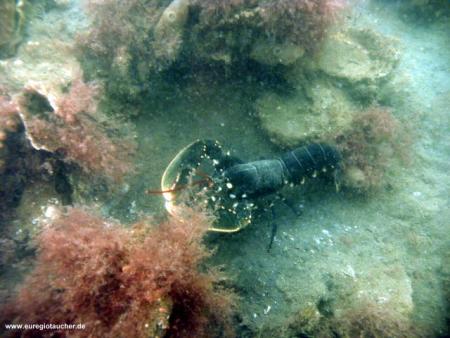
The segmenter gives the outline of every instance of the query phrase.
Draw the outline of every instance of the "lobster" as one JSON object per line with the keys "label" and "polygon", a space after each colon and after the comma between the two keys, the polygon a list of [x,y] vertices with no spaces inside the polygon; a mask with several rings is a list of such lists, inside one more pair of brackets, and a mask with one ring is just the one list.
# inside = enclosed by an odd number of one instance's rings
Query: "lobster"
{"label": "lobster", "polygon": [[[287,185],[293,186],[303,184],[307,178],[314,178],[321,173],[331,173],[338,189],[342,158],[337,149],[330,145],[322,143],[314,143],[291,150],[276,158],[245,162],[238,158],[231,156],[229,152],[224,153],[221,146],[217,141],[207,140],[198,140],[182,149],[179,153],[171,162],[164,173],[161,183],[162,190],[148,190],[147,193],[162,193],[166,200],[166,209],[173,214],[174,204],[177,200],[177,193],[189,187],[200,186],[198,193],[199,198],[218,214],[220,219],[234,215],[232,222],[239,224],[231,228],[224,226],[214,226],[209,229],[217,232],[237,232],[252,222],[252,213],[255,209],[256,201],[263,197],[276,194]],[[209,161],[212,167],[212,173],[209,175],[198,169],[205,160]],[[273,222],[270,242],[268,251],[271,247],[277,230],[277,223]],[[200,176],[200,180],[193,180],[191,176]],[[273,208],[271,208],[274,219],[275,215]]]}
{"label": "lobster", "polygon": [[234,165],[224,170],[221,176],[221,180],[225,181],[233,192],[239,198],[248,197],[255,198],[267,195],[276,192],[288,184],[294,185],[304,183],[306,177],[311,177],[315,178],[319,172],[327,172],[330,168],[333,172],[337,181],[337,174],[339,173],[341,157],[337,150],[333,147],[326,144],[314,143],[309,145],[297,148],[284,154],[279,158],[256,161]]}

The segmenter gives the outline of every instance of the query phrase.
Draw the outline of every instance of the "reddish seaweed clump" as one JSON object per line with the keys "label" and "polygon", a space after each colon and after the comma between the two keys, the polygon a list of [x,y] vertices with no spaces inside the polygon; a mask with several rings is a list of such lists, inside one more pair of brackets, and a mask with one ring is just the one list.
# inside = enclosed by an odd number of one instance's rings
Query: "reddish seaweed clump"
{"label": "reddish seaweed clump", "polygon": [[344,1],[340,0],[281,0],[279,1],[269,1],[263,5],[264,10],[262,16],[263,22],[266,27],[266,31],[273,36],[279,41],[283,41],[287,40],[302,46],[308,51],[315,51],[319,41],[321,41],[330,23],[331,23],[339,9],[344,6]]}
{"label": "reddish seaweed clump", "polygon": [[102,115],[97,108],[97,101],[98,89],[93,85],[87,84],[79,79],[73,82],[69,90],[58,97],[54,98],[45,95],[33,88],[26,88],[19,100],[20,111],[27,130],[27,134],[35,148],[44,150],[61,155],[65,161],[77,164],[85,173],[104,176],[118,182],[133,169],[131,156],[135,153],[135,141],[127,132],[126,123],[114,123],[111,118]]}
{"label": "reddish seaweed clump", "polygon": [[350,129],[344,134],[338,136],[336,140],[344,158],[345,173],[344,182],[346,186],[365,192],[382,187],[387,183],[386,174],[395,159],[405,161],[410,147],[410,142],[405,129],[401,126],[399,122],[388,109],[381,107],[371,107],[356,117],[353,121]]}
{"label": "reddish seaweed clump", "polygon": [[[314,52],[330,24],[336,17],[339,10],[345,6],[345,0],[264,0],[260,1],[252,0],[194,0],[193,3],[200,8],[200,25],[204,25],[209,29],[218,29],[222,33],[234,30],[240,34],[245,34],[247,40],[251,37],[258,38],[264,37],[274,43],[293,43],[302,47],[309,52]],[[242,45],[245,42],[240,39],[238,43]]]}
{"label": "reddish seaweed clump", "polygon": [[84,330],[46,330],[11,331],[12,336],[27,337],[53,336],[96,337],[210,337],[227,330],[234,302],[233,295],[217,285],[221,274],[211,270],[200,272],[200,263],[211,253],[202,243],[202,238],[208,228],[209,219],[201,213],[190,212],[190,217],[184,222],[172,219],[156,227],[151,227],[142,222],[127,230],[117,224],[107,221],[84,209],[71,208],[65,211],[57,211],[52,221],[47,224],[37,239],[38,251],[36,266],[20,288],[16,299],[3,309],[1,323],[49,323],[84,324]]}

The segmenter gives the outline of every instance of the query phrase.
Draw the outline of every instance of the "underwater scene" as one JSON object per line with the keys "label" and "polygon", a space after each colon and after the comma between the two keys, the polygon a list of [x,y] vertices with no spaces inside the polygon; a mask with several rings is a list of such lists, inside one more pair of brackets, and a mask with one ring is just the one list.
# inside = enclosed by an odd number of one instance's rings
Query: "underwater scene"
{"label": "underwater scene", "polygon": [[0,0],[0,337],[136,337],[375,338],[449,337],[450,317],[450,0]]}

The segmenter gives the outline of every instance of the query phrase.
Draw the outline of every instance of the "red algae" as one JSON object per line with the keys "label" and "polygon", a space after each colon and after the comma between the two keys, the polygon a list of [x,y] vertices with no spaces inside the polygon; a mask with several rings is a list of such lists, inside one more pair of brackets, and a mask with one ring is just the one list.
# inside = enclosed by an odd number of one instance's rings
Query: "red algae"
{"label": "red algae", "polygon": [[374,106],[364,111],[352,121],[351,128],[344,134],[337,136],[336,141],[345,161],[346,176],[344,179],[346,185],[364,192],[384,186],[387,182],[386,177],[386,173],[391,165],[394,158],[406,162],[408,153],[410,148],[410,141],[406,130],[387,108],[379,107]]}
{"label": "red algae", "polygon": [[[232,22],[231,18],[246,10],[254,16],[254,20],[249,20],[247,29],[262,36],[270,37],[275,42],[289,43],[294,43],[301,46],[310,52],[314,52],[325,33],[330,23],[335,19],[337,14],[345,5],[345,1],[339,0],[290,0],[268,1],[242,0],[229,0],[225,1],[213,0],[197,0],[193,3],[201,9],[200,16],[200,20],[205,26],[217,28],[220,24],[228,21]],[[237,24],[236,29],[240,29]]]}
{"label": "red algae", "polygon": [[231,336],[230,321],[235,298],[232,293],[219,287],[218,282],[223,276],[215,270],[200,271],[201,262],[212,253],[201,242],[211,220],[203,214],[192,211],[184,222],[172,218],[155,228],[144,221],[126,230],[118,224],[106,220],[83,208],[70,208],[65,211],[59,210],[51,221],[44,225],[42,232],[37,239],[38,254],[35,268],[21,286],[15,299],[2,310],[1,323],[50,323],[85,324],[84,330],[58,331],[29,331],[11,332],[12,336],[25,337],[56,336],[91,337],[146,337],[150,336],[181,337],[212,337],[223,331]]}
{"label": "red algae", "polygon": [[124,176],[133,171],[132,156],[135,152],[136,146],[134,140],[130,135],[116,136],[118,131],[124,133],[126,124],[116,124],[98,111],[97,104],[98,86],[84,83],[81,79],[76,79],[68,91],[50,102],[48,98],[36,89],[31,88],[25,89],[21,96],[18,100],[21,114],[25,124],[28,136],[35,148],[58,153],[68,162],[78,164],[86,174],[90,174],[104,176],[120,183]]}

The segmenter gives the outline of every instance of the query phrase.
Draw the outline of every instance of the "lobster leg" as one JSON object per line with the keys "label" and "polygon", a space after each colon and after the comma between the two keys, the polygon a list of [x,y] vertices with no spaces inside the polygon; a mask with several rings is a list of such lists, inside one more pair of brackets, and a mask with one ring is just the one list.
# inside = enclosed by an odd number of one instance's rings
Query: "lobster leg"
{"label": "lobster leg", "polygon": [[[272,217],[271,228],[271,233],[270,242],[268,247],[267,252],[270,252],[270,250],[273,244],[278,228],[277,218],[275,210],[275,205],[272,201],[269,206],[271,213]],[[297,217],[301,216],[302,212],[302,211],[297,208],[293,202],[293,201],[287,198],[281,194],[277,194],[274,200],[278,200],[284,203]]]}
{"label": "lobster leg", "polygon": [[272,226],[271,231],[271,235],[269,245],[267,251],[268,252],[270,252],[271,248],[277,232],[278,226],[277,222],[276,221],[276,217],[273,205],[271,205],[270,208],[272,216],[272,220],[271,224]]}
{"label": "lobster leg", "polygon": [[298,217],[300,217],[302,214],[302,210],[298,208],[292,200],[285,198],[283,201],[284,204]]}

